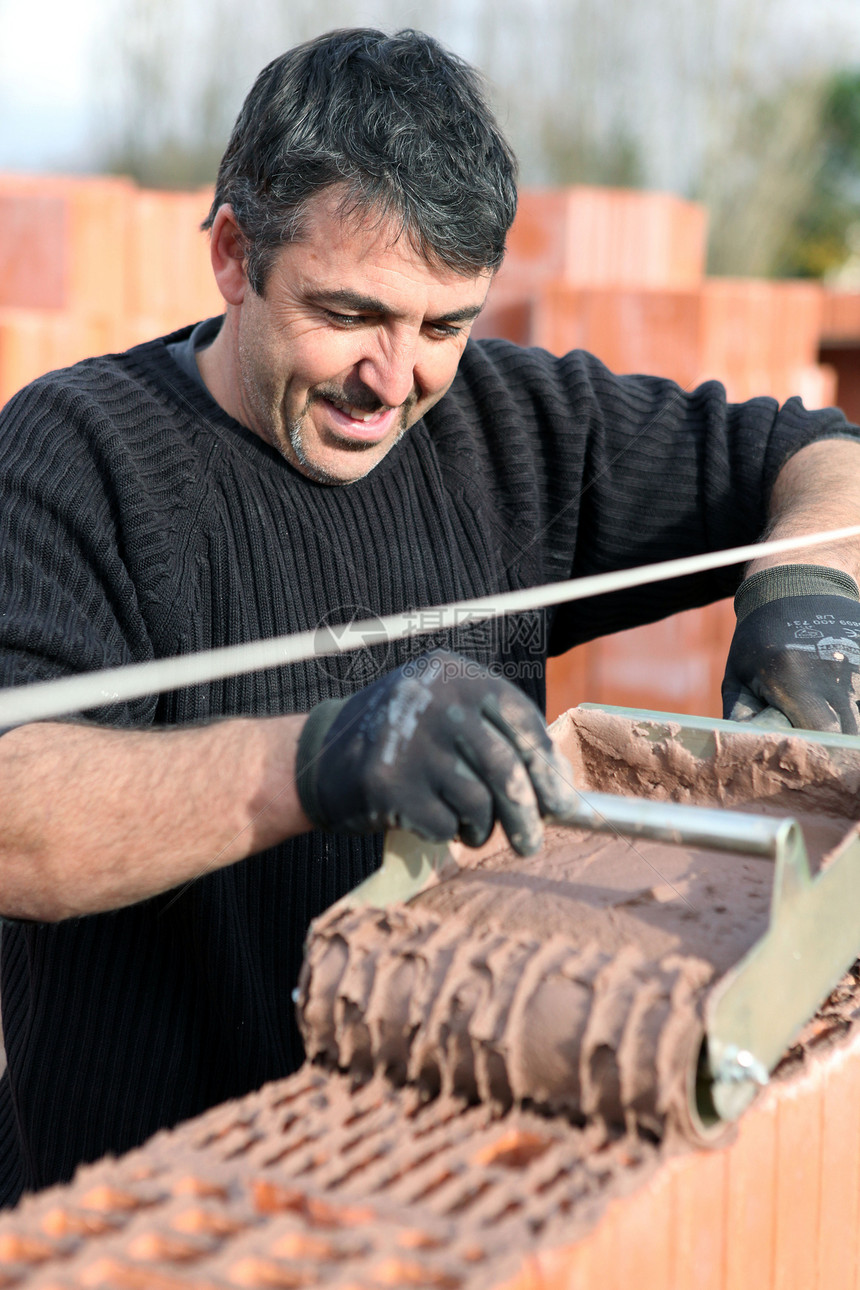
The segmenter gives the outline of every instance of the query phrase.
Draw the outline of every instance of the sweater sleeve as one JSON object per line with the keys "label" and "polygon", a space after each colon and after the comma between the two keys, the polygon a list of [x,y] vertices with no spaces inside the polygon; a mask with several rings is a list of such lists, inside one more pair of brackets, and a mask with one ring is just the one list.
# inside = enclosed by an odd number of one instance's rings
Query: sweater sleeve
{"label": "sweater sleeve", "polygon": [[[96,403],[57,376],[45,378],[17,394],[0,415],[0,687],[14,686],[143,660],[154,656],[136,594],[124,562],[118,453],[111,448],[111,425]],[[133,703],[108,705],[88,713],[87,717],[115,725],[143,725],[151,723],[155,700],[145,699]]]}
{"label": "sweater sleeve", "polygon": [[[808,411],[796,397],[781,406],[765,397],[730,405],[723,386],[714,380],[690,391],[657,376],[615,376],[596,358],[579,350],[559,358],[538,350],[521,350],[501,340],[477,343],[464,371],[472,415],[480,421],[486,454],[485,477],[517,522],[509,526],[517,551],[540,550],[540,559],[532,562],[534,581],[582,576],[741,545],[757,540],[766,525],[770,491],[782,465],[799,449],[818,439],[860,436],[838,409]],[[742,573],[738,566],[575,603],[556,611],[550,652],[558,653],[581,641],[636,625],[733,594]]]}

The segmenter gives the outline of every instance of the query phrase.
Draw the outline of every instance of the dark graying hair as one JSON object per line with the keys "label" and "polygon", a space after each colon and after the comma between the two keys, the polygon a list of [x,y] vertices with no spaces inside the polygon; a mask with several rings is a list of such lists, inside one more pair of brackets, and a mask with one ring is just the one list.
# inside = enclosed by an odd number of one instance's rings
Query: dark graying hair
{"label": "dark graying hair", "polygon": [[329,186],[343,185],[342,213],[379,225],[390,221],[423,257],[469,275],[500,266],[506,235],[516,211],[516,161],[489,108],[480,76],[473,68],[425,34],[407,29],[390,36],[370,28],[333,31],[288,51],[262,70],[244,103],[219,168],[214,202],[203,228],[210,228],[220,205],[230,203],[246,244],[248,278],[261,295],[277,248],[301,237],[307,200]]}

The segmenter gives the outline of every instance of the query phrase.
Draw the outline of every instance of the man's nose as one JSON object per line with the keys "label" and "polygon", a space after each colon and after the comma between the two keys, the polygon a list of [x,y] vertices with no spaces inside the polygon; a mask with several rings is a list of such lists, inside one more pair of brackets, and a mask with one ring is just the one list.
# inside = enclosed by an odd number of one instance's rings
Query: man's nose
{"label": "man's nose", "polygon": [[379,345],[358,363],[358,374],[363,384],[373,392],[380,402],[390,407],[396,407],[405,403],[412,393],[416,384],[415,370],[417,356],[415,343],[402,342],[395,345]]}

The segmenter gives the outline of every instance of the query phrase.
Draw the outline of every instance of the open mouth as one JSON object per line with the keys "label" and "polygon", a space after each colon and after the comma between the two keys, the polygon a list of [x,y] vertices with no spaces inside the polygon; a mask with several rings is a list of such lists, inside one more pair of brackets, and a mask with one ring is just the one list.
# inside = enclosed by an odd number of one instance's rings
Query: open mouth
{"label": "open mouth", "polygon": [[399,414],[399,408],[383,408],[370,412],[352,405],[337,403],[322,397],[320,401],[324,408],[330,425],[339,436],[371,444],[381,441],[390,431],[395,424]]}

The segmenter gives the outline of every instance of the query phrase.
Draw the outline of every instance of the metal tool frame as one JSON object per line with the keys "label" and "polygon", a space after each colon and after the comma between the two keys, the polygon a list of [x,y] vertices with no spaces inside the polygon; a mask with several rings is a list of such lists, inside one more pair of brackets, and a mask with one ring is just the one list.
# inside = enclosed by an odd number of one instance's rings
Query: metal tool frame
{"label": "metal tool frame", "polygon": [[[554,821],[572,827],[741,853],[773,861],[774,877],[768,929],[742,959],[722,976],[709,995],[705,1007],[705,1038],[697,1069],[690,1076],[690,1111],[703,1137],[722,1122],[736,1119],[752,1101],[803,1027],[860,954],[860,835],[850,833],[819,874],[812,875],[801,827],[796,820],[583,791],[577,809]],[[413,897],[434,876],[457,872],[448,843],[429,843],[402,829],[387,834],[383,867],[340,900],[336,907],[383,906]],[[672,738],[700,758],[715,751],[715,734],[784,734],[789,732],[766,723],[744,723],[583,703],[582,708],[623,716],[654,742]],[[860,737],[791,730],[791,735],[824,746],[838,766],[842,749],[860,754]]]}
{"label": "metal tool frame", "polygon": [[[771,858],[775,864],[768,929],[743,957],[721,977],[707,999],[705,1014],[705,1040],[690,1097],[691,1109],[703,1129],[741,1116],[801,1031],[860,954],[860,835],[849,833],[817,876],[812,874],[801,826],[792,818],[774,819],[773,852],[749,846],[747,854]],[[792,729],[781,714],[766,714],[761,722],[740,722],[585,703],[582,708],[620,716],[637,723],[637,729],[656,742],[671,737],[700,758],[714,753],[716,733],[788,735],[825,748],[838,769],[845,752],[860,753],[860,736]]]}

